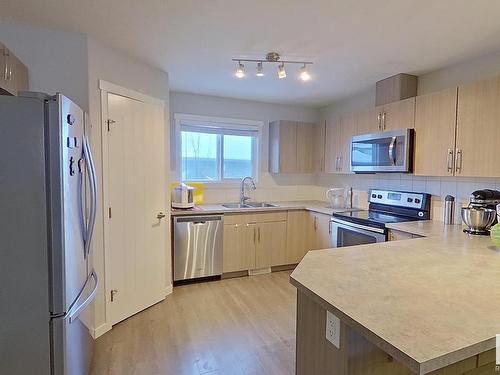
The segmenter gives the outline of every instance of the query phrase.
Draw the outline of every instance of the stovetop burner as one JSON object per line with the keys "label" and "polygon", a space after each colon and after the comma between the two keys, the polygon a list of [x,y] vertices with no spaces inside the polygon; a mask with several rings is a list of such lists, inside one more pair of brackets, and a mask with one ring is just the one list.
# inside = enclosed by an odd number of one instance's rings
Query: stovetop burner
{"label": "stovetop burner", "polygon": [[365,225],[369,225],[374,227],[385,228],[385,225],[389,223],[397,223],[402,222],[413,221],[417,219],[413,218],[395,215],[384,212],[381,212],[373,210],[366,210],[364,211],[348,212],[338,213],[334,213],[332,217],[337,217],[344,220]]}

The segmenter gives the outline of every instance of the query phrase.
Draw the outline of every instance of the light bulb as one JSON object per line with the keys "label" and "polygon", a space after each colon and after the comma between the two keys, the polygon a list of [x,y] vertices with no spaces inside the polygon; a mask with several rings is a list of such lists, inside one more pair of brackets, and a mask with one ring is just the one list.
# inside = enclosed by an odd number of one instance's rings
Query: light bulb
{"label": "light bulb", "polygon": [[264,76],[263,68],[263,64],[262,62],[258,62],[257,67],[257,69],[256,76],[260,77]]}
{"label": "light bulb", "polygon": [[307,81],[311,79],[311,76],[307,70],[306,64],[304,64],[300,69],[299,78],[303,81]]}
{"label": "light bulb", "polygon": [[285,78],[286,77],[286,73],[284,65],[284,63],[281,63],[278,67],[278,78],[281,79]]}
{"label": "light bulb", "polygon": [[244,66],[240,61],[238,64],[238,67],[235,72],[235,76],[240,79],[245,77],[245,70]]}

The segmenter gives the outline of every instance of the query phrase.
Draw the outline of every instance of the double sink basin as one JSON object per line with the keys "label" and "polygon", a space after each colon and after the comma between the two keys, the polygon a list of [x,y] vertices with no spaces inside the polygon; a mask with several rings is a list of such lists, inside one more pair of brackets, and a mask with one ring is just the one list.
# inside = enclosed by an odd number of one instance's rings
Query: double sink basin
{"label": "double sink basin", "polygon": [[222,204],[223,207],[231,209],[244,209],[265,208],[278,207],[278,205],[273,204],[269,203],[259,202],[248,202],[243,204],[239,203],[232,203]]}

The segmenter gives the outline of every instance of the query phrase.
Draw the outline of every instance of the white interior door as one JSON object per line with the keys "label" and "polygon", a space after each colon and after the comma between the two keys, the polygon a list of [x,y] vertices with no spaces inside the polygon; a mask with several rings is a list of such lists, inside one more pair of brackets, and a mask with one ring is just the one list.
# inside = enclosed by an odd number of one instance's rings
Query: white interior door
{"label": "white interior door", "polygon": [[165,146],[164,111],[163,106],[139,101],[118,95],[107,93],[108,116],[112,121],[108,135],[108,197],[110,208],[108,231],[109,239],[108,285],[106,285],[110,307],[109,316],[110,323],[114,324],[164,299],[165,295],[165,270],[167,246],[167,217],[161,219],[157,217],[160,212],[166,213],[166,196],[167,192]]}

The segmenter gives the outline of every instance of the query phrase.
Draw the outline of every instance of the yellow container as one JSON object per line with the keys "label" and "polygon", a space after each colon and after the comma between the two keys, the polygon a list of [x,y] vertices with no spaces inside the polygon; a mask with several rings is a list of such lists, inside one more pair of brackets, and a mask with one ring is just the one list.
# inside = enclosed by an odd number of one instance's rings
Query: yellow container
{"label": "yellow container", "polygon": [[[194,188],[193,196],[194,204],[197,205],[202,205],[204,201],[204,183],[196,182],[192,182],[186,181],[185,184]],[[181,183],[179,182],[172,182],[170,185],[170,192],[177,186]]]}

